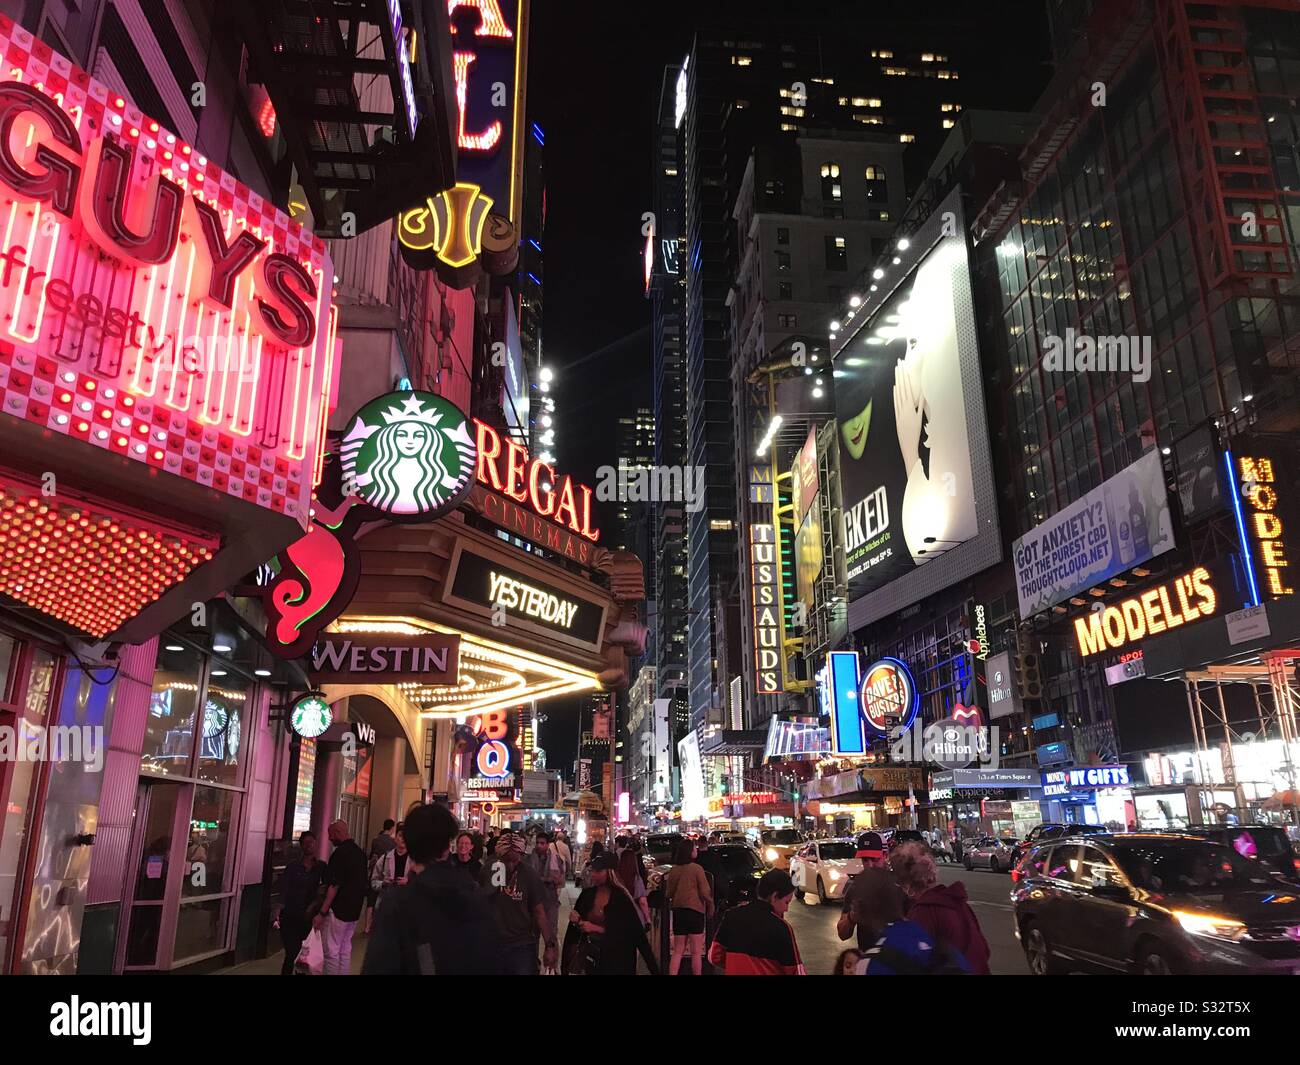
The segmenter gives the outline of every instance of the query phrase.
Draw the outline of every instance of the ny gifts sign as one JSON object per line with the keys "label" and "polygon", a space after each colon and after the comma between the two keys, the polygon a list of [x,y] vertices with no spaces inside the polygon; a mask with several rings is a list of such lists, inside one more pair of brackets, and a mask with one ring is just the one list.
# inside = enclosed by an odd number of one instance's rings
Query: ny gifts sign
{"label": "ny gifts sign", "polygon": [[5,414],[306,522],[337,372],[335,322],[330,301],[333,272],[324,244],[221,168],[9,20],[0,17],[0,409]]}

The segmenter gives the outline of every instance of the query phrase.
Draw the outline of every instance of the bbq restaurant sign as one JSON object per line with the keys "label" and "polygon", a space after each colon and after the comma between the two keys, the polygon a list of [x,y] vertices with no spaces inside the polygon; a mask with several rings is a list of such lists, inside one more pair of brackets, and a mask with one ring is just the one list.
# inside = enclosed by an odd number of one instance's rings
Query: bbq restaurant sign
{"label": "bbq restaurant sign", "polygon": [[420,635],[357,633],[325,633],[312,651],[312,681],[317,684],[340,683],[397,683],[418,682],[433,685],[454,685],[458,683],[459,635],[436,633]]}

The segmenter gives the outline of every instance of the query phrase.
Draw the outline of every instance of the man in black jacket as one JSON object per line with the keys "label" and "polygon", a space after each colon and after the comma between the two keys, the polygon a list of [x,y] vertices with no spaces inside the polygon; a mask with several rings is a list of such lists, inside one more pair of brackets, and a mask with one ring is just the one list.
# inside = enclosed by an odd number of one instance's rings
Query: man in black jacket
{"label": "man in black jacket", "polygon": [[442,805],[424,805],[411,812],[403,826],[408,852],[409,883],[388,889],[378,912],[362,970],[363,975],[498,975],[504,971],[502,946],[494,915],[485,893],[463,872],[452,867],[446,860],[459,827],[453,815]]}

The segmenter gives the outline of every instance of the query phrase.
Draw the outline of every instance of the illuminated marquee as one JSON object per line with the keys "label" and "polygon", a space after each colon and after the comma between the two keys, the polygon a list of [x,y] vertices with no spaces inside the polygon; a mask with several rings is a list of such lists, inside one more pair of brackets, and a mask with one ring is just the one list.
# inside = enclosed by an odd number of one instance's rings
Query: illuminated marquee
{"label": "illuminated marquee", "polygon": [[1287,558],[1287,529],[1280,512],[1280,499],[1272,459],[1258,456],[1241,456],[1239,460],[1240,488],[1241,499],[1246,509],[1246,522],[1256,562],[1265,577],[1264,585],[1270,598],[1294,594],[1284,572],[1290,564]]}
{"label": "illuminated marquee", "polygon": [[522,197],[523,124],[521,118],[526,77],[527,0],[447,0],[454,46],[452,66],[457,100],[458,183],[397,216],[397,234],[403,259],[415,269],[436,269],[444,282],[460,289],[473,283],[483,271],[497,276],[513,271],[518,261],[518,223]]}
{"label": "illuminated marquee", "polygon": [[475,479],[482,485],[532,509],[536,514],[565,526],[593,543],[598,541],[600,530],[592,527],[592,490],[589,486],[577,484],[568,476],[558,476],[554,467],[535,458],[530,458],[527,449],[511,439],[503,440],[497,430],[475,418],[478,459]]}
{"label": "illuminated marquee", "polygon": [[333,272],[324,244],[222,169],[9,20],[0,18],[0,228],[0,403],[5,414],[307,522],[312,488],[317,479],[332,385],[336,376],[335,318],[329,301]]}
{"label": "illuminated marquee", "polygon": [[566,629],[570,627],[578,607],[577,603],[560,597],[517,579],[508,574],[491,571],[489,575],[491,587],[490,599],[493,604],[508,610],[515,610],[531,618]]}
{"label": "illuminated marquee", "polygon": [[1108,650],[1115,650],[1128,644],[1213,615],[1218,608],[1219,600],[1208,568],[1199,567],[1165,583],[1073,620],[1080,655],[1086,657]]}
{"label": "illuminated marquee", "polygon": [[453,67],[458,106],[458,177],[476,186],[495,201],[501,214],[511,220],[518,220],[521,194],[521,166],[524,128],[521,120],[526,74],[525,69],[528,5],[526,0],[447,0],[454,42]]}
{"label": "illuminated marquee", "polygon": [[781,668],[781,607],[774,525],[765,523],[750,524],[750,546],[751,580],[754,624],[756,689],[761,695],[783,692],[783,672]]}

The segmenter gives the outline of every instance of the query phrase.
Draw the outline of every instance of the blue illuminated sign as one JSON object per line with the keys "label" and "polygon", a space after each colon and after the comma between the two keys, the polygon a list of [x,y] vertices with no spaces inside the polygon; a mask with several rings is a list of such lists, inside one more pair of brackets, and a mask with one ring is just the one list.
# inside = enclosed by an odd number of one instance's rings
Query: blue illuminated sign
{"label": "blue illuminated sign", "polygon": [[830,652],[828,662],[830,685],[831,735],[834,754],[861,754],[866,752],[866,740],[859,708],[859,671],[858,656],[856,652]]}

